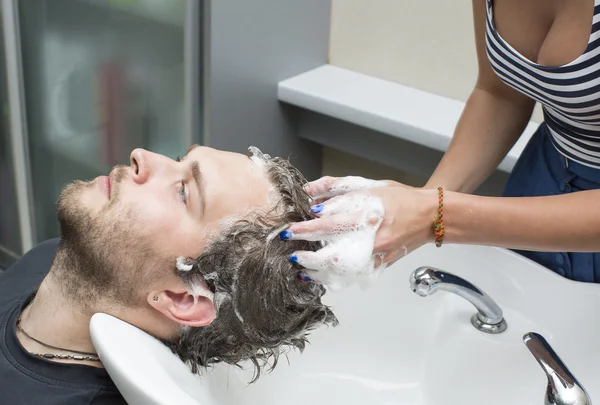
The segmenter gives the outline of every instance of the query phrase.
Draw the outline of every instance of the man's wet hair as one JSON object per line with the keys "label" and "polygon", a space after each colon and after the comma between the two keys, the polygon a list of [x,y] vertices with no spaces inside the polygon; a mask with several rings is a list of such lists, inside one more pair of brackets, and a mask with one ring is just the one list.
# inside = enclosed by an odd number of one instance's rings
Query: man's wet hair
{"label": "man's wet hair", "polygon": [[249,361],[253,363],[255,368],[254,382],[263,370],[271,370],[276,366],[279,356],[291,349],[304,349],[310,331],[322,325],[337,325],[338,321],[330,308],[320,301],[326,290],[322,285],[299,279],[300,267],[289,260],[291,253],[300,250],[318,250],[320,243],[294,240],[284,241],[279,238],[278,231],[286,224],[313,219],[310,209],[310,199],[303,187],[307,183],[302,174],[286,160],[261,154],[266,174],[277,191],[277,200],[268,212],[255,214],[251,217],[236,221],[216,238],[199,257],[187,261],[194,264],[190,271],[179,271],[180,277],[190,286],[203,281],[214,294],[216,317],[212,323],[203,327],[183,327],[177,342],[172,347],[182,360],[190,364],[192,372],[197,373],[203,368],[221,362],[237,365]]}

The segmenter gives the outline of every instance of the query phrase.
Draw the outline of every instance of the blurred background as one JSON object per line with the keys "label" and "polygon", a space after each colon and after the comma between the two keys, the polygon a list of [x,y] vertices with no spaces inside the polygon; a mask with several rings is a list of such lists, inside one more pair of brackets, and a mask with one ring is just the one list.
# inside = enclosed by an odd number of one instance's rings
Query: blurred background
{"label": "blurred background", "polygon": [[[59,235],[55,203],[62,186],[75,179],[87,179],[108,173],[114,164],[128,162],[129,151],[135,147],[143,147],[171,156],[177,155],[191,141],[184,127],[184,75],[186,16],[188,5],[185,0],[119,0],[22,0],[15,2],[4,2],[2,8],[3,33],[0,69],[3,77],[1,92],[3,110],[0,141],[0,265],[7,266],[33,243]],[[202,131],[194,131],[194,142],[202,142]]]}

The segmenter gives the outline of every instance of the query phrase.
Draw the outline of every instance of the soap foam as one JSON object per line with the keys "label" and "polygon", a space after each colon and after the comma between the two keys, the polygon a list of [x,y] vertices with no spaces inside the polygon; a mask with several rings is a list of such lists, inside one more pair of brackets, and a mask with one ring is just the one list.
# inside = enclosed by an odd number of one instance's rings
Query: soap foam
{"label": "soap foam", "polygon": [[346,194],[350,192],[375,188],[380,187],[384,187],[388,185],[386,181],[374,180],[365,178],[358,176],[347,176],[337,180],[332,186],[313,197],[317,199],[329,198],[340,195]]}
{"label": "soap foam", "polygon": [[211,300],[212,301],[214,301],[214,294],[210,290],[204,282],[200,283],[194,284],[190,286],[190,293],[195,297],[205,297]]}
{"label": "soap foam", "polygon": [[375,268],[375,258],[373,252],[376,234],[384,216],[384,205],[380,198],[376,196],[352,193],[339,198],[336,204],[335,215],[348,214],[349,220],[338,224],[335,228],[329,230],[323,248],[316,252],[311,254],[306,272],[313,279],[323,284],[332,291],[337,291],[357,283],[363,289],[370,287],[383,271],[385,264]]}
{"label": "soap foam", "polygon": [[[205,297],[209,299],[214,302],[214,294],[209,288],[205,281],[200,277],[195,277],[195,281],[188,283],[189,287],[188,292],[195,297]],[[176,259],[176,266],[178,270],[184,272],[188,272],[193,269],[194,265],[186,263],[187,258],[181,256]]]}
{"label": "soap foam", "polygon": [[[260,149],[254,146],[250,146],[248,149],[249,153],[249,157],[260,170],[264,171],[271,160],[271,155],[262,153]],[[279,194],[275,188],[271,185],[267,194],[267,201],[269,206],[275,205],[279,198]]]}
{"label": "soap foam", "polygon": [[180,257],[177,258],[176,265],[177,269],[181,271],[188,271],[192,270],[193,266],[194,265],[188,264],[185,262],[186,258],[180,256]]}
{"label": "soap foam", "polygon": [[260,167],[263,168],[266,164],[271,158],[269,154],[263,154],[258,148],[254,146],[251,146],[247,149],[250,153],[250,159]]}

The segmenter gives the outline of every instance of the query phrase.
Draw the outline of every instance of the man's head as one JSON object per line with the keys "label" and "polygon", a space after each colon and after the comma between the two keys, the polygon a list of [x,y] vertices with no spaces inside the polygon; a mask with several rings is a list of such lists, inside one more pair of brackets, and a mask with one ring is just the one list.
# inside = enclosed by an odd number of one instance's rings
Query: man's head
{"label": "man's head", "polygon": [[91,312],[108,312],[172,343],[177,353],[197,371],[197,366],[219,361],[234,363],[249,359],[255,362],[279,353],[281,345],[303,347],[307,331],[321,324],[336,324],[335,316],[321,303],[324,287],[297,279],[298,269],[287,258],[295,250],[317,250],[317,244],[302,241],[282,242],[277,237],[277,230],[287,223],[310,219],[309,200],[303,190],[304,178],[287,161],[263,155],[256,149],[252,157],[195,146],[179,161],[139,149],[132,152],[130,166],[117,166],[106,179],[101,177],[91,182],[77,182],[65,188],[59,200],[59,218],[63,235],[58,254],[59,264],[55,276],[60,279],[65,294]]}

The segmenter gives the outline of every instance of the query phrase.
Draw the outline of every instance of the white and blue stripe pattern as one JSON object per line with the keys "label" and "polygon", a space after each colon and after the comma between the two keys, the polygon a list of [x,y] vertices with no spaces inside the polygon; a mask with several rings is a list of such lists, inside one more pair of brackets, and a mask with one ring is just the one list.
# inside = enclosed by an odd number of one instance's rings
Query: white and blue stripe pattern
{"label": "white and blue stripe pattern", "polygon": [[493,69],[500,79],[512,87],[536,100],[542,105],[545,121],[552,136],[552,142],[561,154],[579,163],[600,169],[600,0],[595,0],[595,6],[593,20],[587,47],[581,56],[569,63],[561,66],[543,66],[526,59],[501,38],[495,28],[493,17],[493,0],[487,0],[486,46],[488,58]]}

